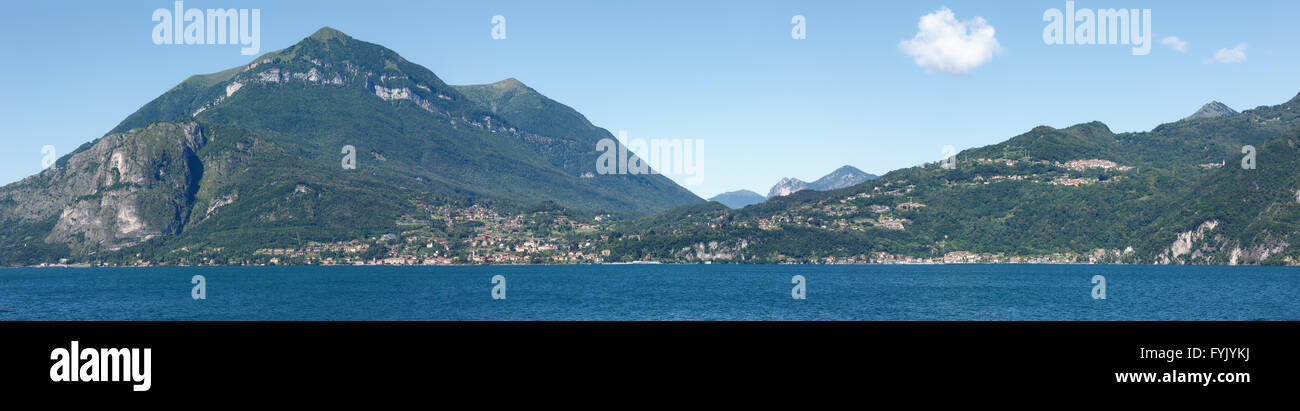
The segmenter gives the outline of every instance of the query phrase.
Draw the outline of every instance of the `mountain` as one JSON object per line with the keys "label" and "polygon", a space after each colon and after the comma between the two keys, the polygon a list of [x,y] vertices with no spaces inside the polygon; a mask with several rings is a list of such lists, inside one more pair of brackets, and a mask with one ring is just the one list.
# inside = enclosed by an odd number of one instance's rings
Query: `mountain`
{"label": "mountain", "polygon": [[[601,152],[595,150],[598,140],[607,139],[614,143],[618,140],[608,131],[594,125],[579,112],[547,97],[514,78],[510,78],[493,84],[460,86],[452,87],[468,99],[491,112],[493,117],[504,121],[512,128],[517,127],[530,133],[524,140],[553,166],[563,170],[568,175],[582,177],[583,184],[592,185],[592,192],[585,195],[602,201],[599,209],[609,211],[629,211],[641,214],[649,214],[684,204],[704,201],[662,175],[593,175],[593,169]],[[570,198],[556,196],[556,200],[569,207],[579,208]]]}
{"label": "mountain", "polygon": [[709,201],[718,202],[732,209],[738,209],[750,205],[760,203],[766,200],[766,197],[749,190],[738,190],[719,194],[707,200]]}
{"label": "mountain", "polygon": [[[615,243],[612,254],[631,261],[649,255],[665,261],[688,262],[822,263],[924,261],[1187,264],[1300,264],[1300,125],[1300,95],[1284,104],[1254,108],[1237,114],[1166,123],[1146,132],[1115,133],[1098,121],[1058,129],[1042,125],[1000,143],[959,152],[953,170],[933,163],[892,171],[877,179],[842,189],[823,191],[806,190],[737,210],[702,210],[685,207],[671,212],[690,218],[673,224],[671,233],[650,224],[639,229],[643,235]],[[1255,168],[1242,168],[1244,145],[1256,148]]]}
{"label": "mountain", "polygon": [[845,165],[837,169],[817,180],[808,184],[808,189],[822,191],[831,190],[848,187],[877,178],[878,176],[864,172],[852,166]]}
{"label": "mountain", "polygon": [[783,178],[770,189],[767,198],[783,196],[788,195],[803,190],[808,189],[808,183],[805,182],[797,178]]}
{"label": "mountain", "polygon": [[1192,120],[1206,118],[1212,118],[1222,116],[1239,114],[1238,112],[1224,104],[1217,101],[1213,101],[1206,104],[1190,116],[1183,119],[1186,120]]}
{"label": "mountain", "polygon": [[[210,74],[192,76],[128,116],[108,134],[69,153],[43,172],[0,189],[0,264],[92,255],[145,245],[259,248],[281,244],[356,238],[398,230],[397,224],[439,206],[481,204],[507,208],[549,202],[580,212],[639,215],[704,201],[660,175],[594,175],[597,139],[612,136],[566,106],[551,100],[513,79],[487,86],[450,87],[432,72],[379,45],[358,40],[325,27],[295,45],[260,56],[249,64]],[[352,155],[355,169],[343,166]]]}
{"label": "mountain", "polygon": [[816,190],[821,191],[837,189],[852,186],[876,178],[873,174],[866,173],[851,166],[845,165],[811,183],[805,182],[796,178],[784,178],[771,188],[767,198],[785,196],[801,190]]}

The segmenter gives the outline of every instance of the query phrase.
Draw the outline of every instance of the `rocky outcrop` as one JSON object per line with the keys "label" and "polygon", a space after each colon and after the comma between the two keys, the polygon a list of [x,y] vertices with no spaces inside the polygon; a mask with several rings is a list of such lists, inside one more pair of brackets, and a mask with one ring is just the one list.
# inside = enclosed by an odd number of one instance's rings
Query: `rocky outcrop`
{"label": "rocky outcrop", "polygon": [[0,210],[0,217],[12,221],[40,221],[57,215],[56,223],[44,240],[48,243],[67,243],[75,249],[86,252],[117,249],[137,244],[158,236],[178,232],[187,216],[204,168],[196,153],[208,142],[198,124],[160,122],[122,134],[110,134],[58,161],[55,166],[35,176],[0,190],[0,200],[12,201],[15,205]]}
{"label": "rocky outcrop", "polygon": [[769,198],[785,196],[807,188],[807,183],[797,178],[783,178],[770,189],[767,197]]}
{"label": "rocky outcrop", "polygon": [[1219,224],[1219,220],[1210,220],[1202,223],[1195,229],[1180,233],[1176,237],[1172,244],[1157,256],[1155,262],[1158,264],[1180,264],[1185,262],[1184,256],[1199,257],[1200,254],[1193,255],[1193,247],[1204,239],[1207,233],[1216,228]]}
{"label": "rocky outcrop", "polygon": [[715,260],[724,261],[738,258],[741,252],[750,246],[748,240],[742,238],[738,240],[729,240],[723,243],[717,241],[699,242],[683,248],[673,253],[674,257],[688,261],[711,261]]}
{"label": "rocky outcrop", "polygon": [[1251,264],[1258,264],[1286,250],[1291,245],[1282,238],[1270,235],[1259,243],[1243,247],[1239,245],[1232,248],[1233,249],[1229,252],[1228,265]]}

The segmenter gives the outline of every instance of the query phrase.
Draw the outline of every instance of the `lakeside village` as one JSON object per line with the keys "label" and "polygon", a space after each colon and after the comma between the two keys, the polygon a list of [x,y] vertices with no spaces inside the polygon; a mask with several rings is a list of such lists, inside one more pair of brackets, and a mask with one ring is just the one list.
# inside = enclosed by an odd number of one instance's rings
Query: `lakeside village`
{"label": "lakeside village", "polygon": [[[733,259],[679,255],[667,257],[619,255],[619,247],[642,240],[640,234],[626,234],[614,215],[577,217],[561,211],[504,212],[475,203],[468,207],[428,206],[426,217],[404,217],[395,224],[401,229],[372,238],[338,242],[305,242],[301,246],[265,248],[251,252],[231,252],[219,247],[192,249],[181,247],[150,257],[139,255],[116,264],[150,268],[154,265],[458,265],[497,264],[647,264],[670,263],[702,264],[733,263]],[[908,198],[914,188],[905,181],[886,183],[877,190],[822,204],[798,208],[789,213],[732,223],[741,228],[780,229],[784,226],[805,226],[833,230],[864,230],[869,229],[906,230],[910,222],[905,216],[927,206]],[[968,251],[952,251],[933,256],[894,255],[887,252],[808,258],[776,255],[766,259],[767,263],[784,264],[1101,264],[1120,263],[1129,259],[1133,250],[1104,250],[1098,248],[1086,254],[1071,252],[1043,255],[980,254]],[[693,222],[712,226],[711,220]],[[880,206],[883,200],[894,206]]]}
{"label": "lakeside village", "polygon": [[[312,265],[386,265],[405,266],[428,265],[554,264],[723,263],[754,260],[779,264],[1106,264],[1132,261],[1133,249],[1096,249],[1086,253],[1065,252],[1043,255],[1012,255],[958,251],[923,257],[878,252],[854,255],[794,257],[779,254],[767,257],[726,255],[717,253],[692,253],[690,247],[667,257],[623,255],[615,251],[642,240],[641,234],[632,234],[614,215],[576,216],[557,208],[539,211],[507,212],[477,203],[466,205],[423,206],[421,216],[406,216],[396,221],[397,230],[375,237],[336,242],[308,242],[291,247],[258,249],[252,252],[235,252],[217,247],[194,249],[183,247],[149,255],[138,254],[112,263],[98,263],[104,266],[177,266]],[[777,214],[730,222],[733,227],[772,230],[795,227],[836,231],[905,230],[925,204],[914,199],[915,186],[904,179],[882,183],[869,192],[800,206]],[[976,176],[972,181],[948,182],[949,186],[996,183],[1002,181],[1021,180],[1044,184],[1075,186],[1111,182],[1069,177],[1054,173],[1045,175],[1005,175]],[[1104,160],[1089,159],[1049,164],[1057,168],[1078,171],[1092,168],[1127,172],[1133,168]],[[701,220],[690,224],[719,228],[721,221]],[[1012,160],[978,159],[974,162],[1002,163],[1014,167]],[[87,266],[63,262],[41,266]]]}
{"label": "lakeside village", "polygon": [[[484,205],[475,204],[464,208],[448,206],[431,207],[429,219],[405,218],[397,221],[397,226],[410,229],[369,239],[327,243],[310,242],[300,247],[259,249],[247,261],[229,261],[229,265],[443,265],[466,264],[591,264],[605,262],[611,252],[607,249],[601,249],[596,245],[609,241],[612,216],[607,214],[598,215],[584,221],[559,212],[543,211],[505,215]],[[197,264],[221,264],[221,262],[204,259]]]}

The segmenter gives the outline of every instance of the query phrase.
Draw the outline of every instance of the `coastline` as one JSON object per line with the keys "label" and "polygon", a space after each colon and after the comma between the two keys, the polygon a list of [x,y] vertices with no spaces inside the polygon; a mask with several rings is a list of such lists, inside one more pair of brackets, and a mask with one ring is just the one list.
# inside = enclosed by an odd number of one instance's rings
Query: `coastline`
{"label": "coastline", "polygon": [[1084,266],[1088,265],[1107,266],[1141,266],[1160,267],[1183,266],[1210,267],[1291,267],[1300,265],[1237,264],[1166,264],[1144,263],[1084,262],[903,262],[877,263],[776,263],[694,262],[690,263],[649,261],[634,261],[630,262],[573,263],[524,264],[519,263],[461,264],[260,264],[238,265],[131,265],[97,266],[82,263],[74,264],[45,264],[25,266],[0,266],[0,269],[15,269],[19,268],[38,269],[47,269],[133,268],[189,268],[212,267],[228,268],[233,267],[537,267],[560,266],[621,266],[654,265],[679,266],[712,265],[792,266],[923,266],[946,265],[971,266]]}

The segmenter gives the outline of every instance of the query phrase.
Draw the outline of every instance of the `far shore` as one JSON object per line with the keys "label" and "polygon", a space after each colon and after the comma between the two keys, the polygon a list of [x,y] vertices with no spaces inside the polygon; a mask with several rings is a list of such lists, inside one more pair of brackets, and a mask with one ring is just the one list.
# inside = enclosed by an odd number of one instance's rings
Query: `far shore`
{"label": "far shore", "polygon": [[[85,263],[69,264],[46,264],[27,266],[10,266],[1,268],[73,268],[77,269],[96,268],[172,268],[235,267],[466,267],[539,266],[588,266],[607,265],[611,266],[634,265],[778,265],[803,266],[891,266],[914,265],[920,266],[937,265],[1036,265],[1052,266],[1075,265],[1144,266],[1178,266],[1173,264],[1094,263],[1084,262],[1046,262],[1042,263],[1024,262],[1013,263],[925,262],[816,264],[812,263],[715,263],[711,262],[693,263],[662,262],[656,261],[634,261],[632,262],[571,263],[539,264],[504,263],[498,264],[328,264],[306,265],[145,265],[119,266],[93,266]],[[1292,265],[1260,265],[1180,264],[1184,266],[1217,267],[1289,267]]]}

